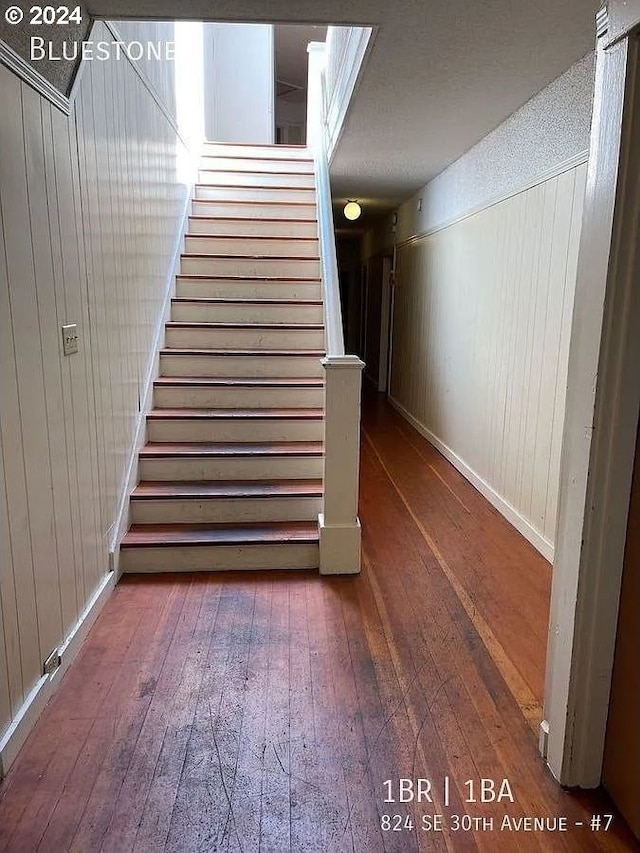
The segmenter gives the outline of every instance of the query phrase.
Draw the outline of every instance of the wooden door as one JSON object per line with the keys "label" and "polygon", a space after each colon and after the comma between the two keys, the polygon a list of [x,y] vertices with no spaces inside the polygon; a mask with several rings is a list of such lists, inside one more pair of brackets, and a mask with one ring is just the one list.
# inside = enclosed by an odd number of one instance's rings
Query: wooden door
{"label": "wooden door", "polygon": [[633,482],[626,543],[609,713],[606,734],[603,773],[603,783],[636,835],[640,838],[640,730],[638,723],[640,703],[640,464],[639,444],[637,439]]}

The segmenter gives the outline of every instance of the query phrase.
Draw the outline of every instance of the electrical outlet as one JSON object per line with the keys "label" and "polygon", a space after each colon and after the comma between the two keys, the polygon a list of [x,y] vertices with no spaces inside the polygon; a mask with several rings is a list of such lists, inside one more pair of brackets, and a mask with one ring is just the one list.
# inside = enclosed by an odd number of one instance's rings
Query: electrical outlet
{"label": "electrical outlet", "polygon": [[61,327],[63,346],[63,355],[70,355],[78,352],[79,346],[78,342],[79,338],[78,333],[77,324],[66,324]]}
{"label": "electrical outlet", "polygon": [[43,664],[43,675],[50,675],[61,665],[61,659],[58,648],[54,650],[46,659]]}

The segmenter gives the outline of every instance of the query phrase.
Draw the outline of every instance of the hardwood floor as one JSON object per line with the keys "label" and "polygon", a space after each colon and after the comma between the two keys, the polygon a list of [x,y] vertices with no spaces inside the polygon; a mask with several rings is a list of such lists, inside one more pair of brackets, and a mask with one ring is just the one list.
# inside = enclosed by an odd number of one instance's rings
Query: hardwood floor
{"label": "hardwood floor", "polygon": [[[386,405],[372,399],[365,404],[361,500],[365,565],[360,577],[322,578],[311,572],[127,576],[120,583],[0,789],[0,849],[6,851],[264,851],[304,853],[332,851],[582,851],[639,849],[617,815],[608,832],[589,830],[591,815],[615,812],[604,793],[566,793],[550,778],[537,752],[550,582],[550,567],[448,463]],[[396,800],[400,778],[433,780],[432,803],[386,803],[388,779]],[[515,802],[469,803],[467,780],[474,780],[475,794],[481,779],[508,780]],[[518,832],[500,828],[505,817],[514,821],[523,816],[567,819],[568,832]],[[415,829],[381,830],[382,815],[412,817]],[[442,832],[421,829],[423,815],[444,814]],[[454,815],[470,815],[471,828],[456,830]],[[482,829],[482,820],[493,821],[493,830]],[[445,804],[446,779],[450,780],[449,803]]]}

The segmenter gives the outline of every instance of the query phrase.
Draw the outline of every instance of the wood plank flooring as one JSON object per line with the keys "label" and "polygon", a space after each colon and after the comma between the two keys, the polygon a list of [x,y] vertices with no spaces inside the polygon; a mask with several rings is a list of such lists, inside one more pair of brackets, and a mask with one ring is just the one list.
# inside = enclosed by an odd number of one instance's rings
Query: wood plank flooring
{"label": "wood plank flooring", "polygon": [[[0,788],[0,851],[27,851],[265,851],[303,853],[338,851],[583,851],[639,849],[617,815],[608,832],[589,830],[590,815],[616,813],[603,792],[568,793],[553,782],[537,753],[535,729],[539,721],[550,583],[550,567],[447,462],[385,404],[373,398],[365,404],[361,499],[365,565],[360,577],[322,578],[314,573],[240,573],[224,575],[127,576],[116,588],[82,650]],[[468,779],[509,780],[515,802],[468,803]],[[432,803],[387,803],[387,779],[397,800],[399,779],[432,779]],[[515,820],[523,816],[567,818],[568,832],[517,832],[500,828],[505,817]],[[382,815],[411,817],[415,828],[382,831]],[[423,815],[443,814],[443,832],[421,829]],[[468,814],[468,829],[455,830],[455,816]],[[483,829],[482,820],[493,821],[493,830]]]}

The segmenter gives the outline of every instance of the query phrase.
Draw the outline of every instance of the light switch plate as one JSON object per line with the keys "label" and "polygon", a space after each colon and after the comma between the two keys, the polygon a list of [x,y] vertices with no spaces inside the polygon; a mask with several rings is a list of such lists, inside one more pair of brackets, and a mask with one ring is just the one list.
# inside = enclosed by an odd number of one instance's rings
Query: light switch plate
{"label": "light switch plate", "polygon": [[77,324],[66,324],[61,327],[63,346],[63,355],[70,355],[78,352],[79,347],[78,340],[78,335]]}

